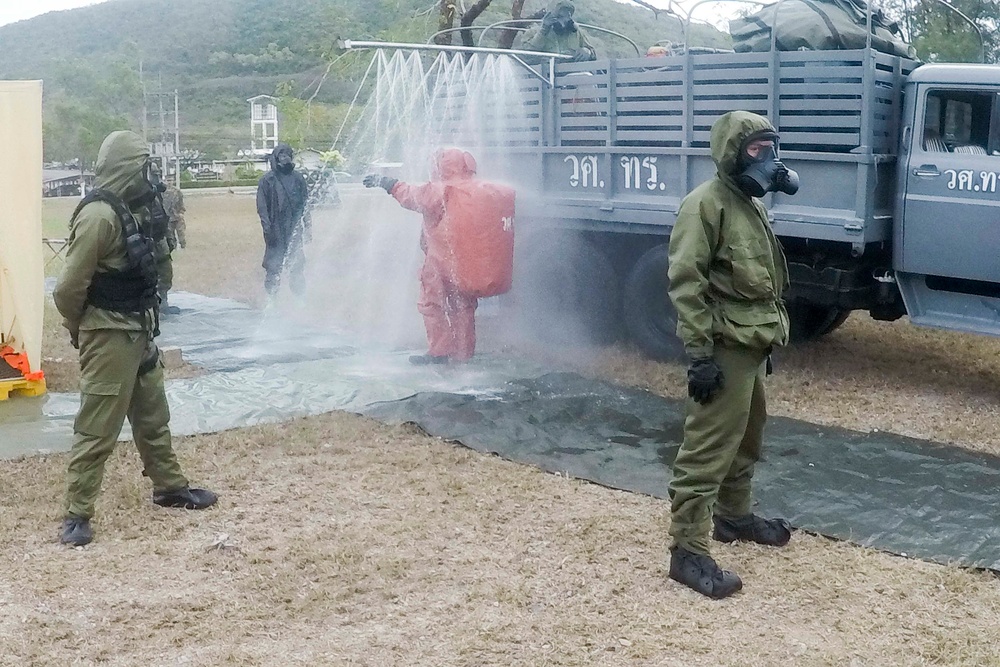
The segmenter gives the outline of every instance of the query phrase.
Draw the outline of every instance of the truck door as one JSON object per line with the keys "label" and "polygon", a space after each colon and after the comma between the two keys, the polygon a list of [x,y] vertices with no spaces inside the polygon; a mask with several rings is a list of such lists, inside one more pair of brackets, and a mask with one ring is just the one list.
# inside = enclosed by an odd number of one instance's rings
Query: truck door
{"label": "truck door", "polygon": [[903,225],[902,234],[896,236],[895,270],[922,277],[928,289],[972,294],[983,288],[982,283],[1000,283],[1000,145],[998,90],[986,88],[975,89],[924,84],[917,87],[916,112],[906,167],[903,215],[896,223]]}

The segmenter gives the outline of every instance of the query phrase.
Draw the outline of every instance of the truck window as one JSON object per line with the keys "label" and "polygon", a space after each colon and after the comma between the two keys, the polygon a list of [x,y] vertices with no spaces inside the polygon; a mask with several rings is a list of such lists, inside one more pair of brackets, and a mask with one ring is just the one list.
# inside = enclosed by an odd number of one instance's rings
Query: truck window
{"label": "truck window", "polygon": [[931,90],[926,95],[923,131],[923,149],[928,152],[949,152],[973,154],[996,154],[1000,146],[1000,137],[995,119],[998,107],[997,93],[953,90]]}

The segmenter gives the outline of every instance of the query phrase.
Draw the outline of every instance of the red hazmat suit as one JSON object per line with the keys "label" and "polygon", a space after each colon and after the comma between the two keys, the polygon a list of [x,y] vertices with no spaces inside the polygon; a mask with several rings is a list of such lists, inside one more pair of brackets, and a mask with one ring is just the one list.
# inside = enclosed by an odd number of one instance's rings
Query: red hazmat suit
{"label": "red hazmat suit", "polygon": [[500,294],[510,289],[513,269],[513,224],[515,195],[512,189],[474,179],[477,166],[472,154],[457,149],[446,149],[436,153],[431,182],[419,186],[398,182],[390,193],[403,207],[421,213],[423,217],[421,244],[425,252],[425,260],[420,272],[421,293],[417,307],[424,320],[430,355],[460,361],[469,360],[475,353],[475,312],[478,298]]}

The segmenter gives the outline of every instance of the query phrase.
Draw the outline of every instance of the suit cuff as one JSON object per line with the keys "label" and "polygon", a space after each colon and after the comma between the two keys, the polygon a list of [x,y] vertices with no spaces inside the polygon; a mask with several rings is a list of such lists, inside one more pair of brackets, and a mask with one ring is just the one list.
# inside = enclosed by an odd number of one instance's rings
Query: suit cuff
{"label": "suit cuff", "polygon": [[704,359],[711,359],[714,355],[714,346],[710,345],[703,345],[699,346],[685,346],[685,351],[690,360],[692,361]]}

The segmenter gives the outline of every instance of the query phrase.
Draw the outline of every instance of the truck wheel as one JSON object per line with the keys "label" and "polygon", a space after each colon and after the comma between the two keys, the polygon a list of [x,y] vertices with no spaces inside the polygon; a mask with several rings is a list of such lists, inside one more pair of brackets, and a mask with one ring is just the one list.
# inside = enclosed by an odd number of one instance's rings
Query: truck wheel
{"label": "truck wheel", "polygon": [[604,344],[614,342],[621,337],[620,312],[620,281],[610,260],[591,242],[571,232],[563,234],[547,233],[533,235],[519,242],[515,256],[514,289],[505,303],[513,311],[521,332],[538,342],[561,344],[571,343]]}
{"label": "truck wheel", "polygon": [[850,310],[841,310],[837,309],[838,314],[819,334],[819,336],[824,336],[832,332],[844,324],[849,317],[852,311]]}
{"label": "truck wheel", "polygon": [[835,307],[817,305],[802,301],[790,301],[787,306],[790,322],[790,342],[795,343],[814,340],[831,332],[843,324],[851,313]]}
{"label": "truck wheel", "polygon": [[684,357],[683,345],[676,333],[677,315],[668,295],[668,244],[660,244],[645,252],[633,266],[627,278],[624,290],[623,306],[625,323],[632,341],[648,356],[658,360],[674,360]]}

